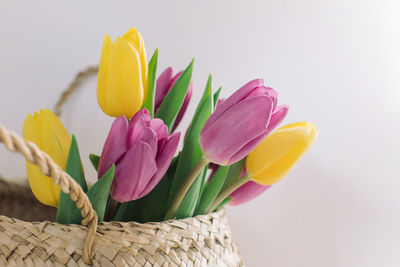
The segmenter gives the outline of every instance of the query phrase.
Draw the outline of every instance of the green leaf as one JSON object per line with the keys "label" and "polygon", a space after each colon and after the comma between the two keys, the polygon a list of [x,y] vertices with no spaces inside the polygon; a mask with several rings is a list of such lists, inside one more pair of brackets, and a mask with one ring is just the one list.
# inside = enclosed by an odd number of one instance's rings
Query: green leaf
{"label": "green leaf", "polygon": [[[200,196],[201,196],[204,191],[206,187],[208,182],[207,175],[209,167],[209,164],[207,164],[204,169],[202,173],[203,173],[202,182],[202,186],[200,192]],[[199,199],[200,202],[200,197]]]}
{"label": "green leaf", "polygon": [[88,190],[87,195],[92,205],[98,216],[98,221],[101,222],[103,221],[108,199],[110,193],[110,189],[115,175],[115,165],[113,164],[111,168]]}
{"label": "green leaf", "polygon": [[222,208],[232,200],[232,197],[228,197],[222,201],[214,211],[217,211],[221,209]]}
{"label": "green leaf", "polygon": [[168,127],[169,131],[171,131],[177,115],[181,108],[188,90],[190,83],[192,75],[194,59],[193,59],[187,68],[184,70],[182,74],[174,84],[162,102],[157,112],[156,117],[162,119]]}
{"label": "green leaf", "polygon": [[[174,198],[183,182],[202,156],[202,151],[199,142],[200,133],[205,123],[211,114],[212,110],[212,101],[211,86],[212,78],[210,74],[202,97],[197,107],[192,121],[190,125],[178,163],[177,168],[171,190],[170,199],[169,203],[171,203],[173,198]],[[198,201],[199,194],[202,186],[202,181],[200,174],[189,190],[181,204],[177,212],[176,217],[181,218],[189,217],[193,215],[195,207]]]}
{"label": "green leaf", "polygon": [[[87,187],[82,166],[82,162],[80,157],[78,145],[76,139],[74,135],[72,135],[72,139],[68,157],[65,171],[81,186],[84,192],[87,192]],[[71,200],[70,195],[66,194],[61,191],[60,194],[59,201],[56,218],[57,222],[63,224],[80,224],[82,219],[80,210],[76,206],[75,202]]]}
{"label": "green leaf", "polygon": [[145,96],[145,99],[142,108],[146,108],[149,112],[152,118],[153,116],[154,118],[154,110],[155,92],[156,76],[158,61],[158,48],[157,48],[154,53],[148,65],[148,85],[147,96]]}
{"label": "green leaf", "polygon": [[215,199],[218,195],[225,181],[225,179],[228,173],[230,166],[220,166],[215,174],[209,182],[201,197],[200,203],[196,211],[196,215],[203,214],[207,212],[207,211],[213,203]]}
{"label": "green leaf", "polygon": [[169,195],[177,165],[178,159],[179,156],[174,158],[167,172],[162,179],[158,184],[148,195],[143,198],[143,204],[142,208],[144,209],[144,221],[162,221],[167,213]]}
{"label": "green leaf", "polygon": [[242,172],[245,166],[246,157],[238,162],[230,166],[228,173],[226,177],[225,182],[221,190],[222,191],[228,187],[233,183],[240,178]]}
{"label": "green leaf", "polygon": [[213,94],[213,110],[215,110],[218,103],[219,96],[222,89],[222,87],[218,87],[220,88]]}
{"label": "green leaf", "polygon": [[92,164],[96,171],[98,171],[98,165],[100,160],[100,156],[94,154],[90,154],[89,157],[90,160]]}
{"label": "green leaf", "polygon": [[192,217],[194,214],[200,198],[202,189],[205,181],[205,176],[206,178],[205,172],[208,170],[204,168],[202,172],[199,174],[187,193],[180,206],[177,212],[176,218],[181,218]]}

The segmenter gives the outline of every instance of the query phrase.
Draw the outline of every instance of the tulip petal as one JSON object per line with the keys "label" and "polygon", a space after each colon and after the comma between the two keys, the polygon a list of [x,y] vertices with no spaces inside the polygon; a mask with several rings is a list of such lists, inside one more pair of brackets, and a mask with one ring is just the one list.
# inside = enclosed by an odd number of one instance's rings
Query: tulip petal
{"label": "tulip petal", "polygon": [[135,143],[128,151],[118,164],[116,168],[116,173],[111,192],[114,199],[120,202],[125,202],[137,199],[157,170],[157,166],[151,148],[147,143],[139,141]]}
{"label": "tulip petal", "polygon": [[161,119],[156,118],[156,119],[151,120],[150,125],[150,127],[154,130],[157,135],[158,140],[161,140],[167,137],[168,135],[168,128]]}
{"label": "tulip petal", "polygon": [[268,124],[267,131],[259,136],[248,143],[243,147],[233,156],[229,162],[229,164],[236,162],[241,159],[248,155],[262,140],[282,122],[286,115],[288,111],[288,106],[284,105],[280,105],[274,112],[271,116],[270,120]]}
{"label": "tulip petal", "polygon": [[111,168],[112,164],[117,163],[118,161],[126,152],[128,148],[127,144],[128,134],[128,121],[123,115],[114,120],[102,151],[98,167],[98,178],[100,178]]}
{"label": "tulip petal", "polygon": [[144,197],[146,195],[151,192],[163,177],[167,170],[170,164],[177,149],[179,142],[180,137],[180,133],[174,133],[169,136],[165,139],[164,143],[158,155],[156,160],[157,166],[157,171],[146,186],[144,190],[140,194],[138,198]]}
{"label": "tulip petal", "polygon": [[255,87],[246,97],[247,98],[254,96],[263,95],[268,95],[267,92],[267,87],[263,86],[257,86],[259,87]]}
{"label": "tulip petal", "polygon": [[264,82],[262,79],[256,79],[249,82],[243,86],[227,99],[221,103],[218,104],[216,109],[215,111],[210,117],[207,121],[204,127],[205,129],[211,126],[218,118],[220,116],[228,109],[240,101],[244,98],[255,88],[261,86],[263,86]]}
{"label": "tulip petal", "polygon": [[106,34],[105,33],[101,54],[99,68],[98,72],[97,91],[97,97],[99,105],[103,111],[107,114],[111,114],[108,108],[107,107],[107,103],[106,96],[108,80],[108,67],[110,58],[110,54],[112,46],[112,41],[110,37]]}
{"label": "tulip petal", "polygon": [[[43,175],[40,170],[38,166],[28,162],[26,162],[26,167],[27,175],[30,187],[32,192],[37,199],[42,203],[49,206],[57,207],[59,197],[57,197],[54,189],[54,185],[51,178]],[[60,189],[56,190],[59,194]]]}
{"label": "tulip petal", "polygon": [[129,127],[131,127],[136,123],[139,121],[141,121],[145,123],[146,125],[150,125],[151,117],[151,116],[148,110],[146,109],[142,109],[138,111],[129,122]]}
{"label": "tulip petal", "polygon": [[247,157],[246,164],[247,172],[252,179],[258,183],[266,185],[270,185],[276,182],[284,176],[301,156],[305,153],[315,140],[316,136],[315,128],[308,125],[304,127],[298,124],[291,127],[286,126],[279,129],[263,140],[257,148]]}
{"label": "tulip petal", "polygon": [[147,96],[147,79],[148,71],[147,56],[144,43],[143,38],[139,31],[133,27],[129,30],[129,31],[124,34],[123,38],[130,43],[133,47],[138,53],[140,58],[141,68],[142,77],[144,92],[144,96]]}
{"label": "tulip petal", "polygon": [[[56,115],[46,108],[38,113],[35,113],[34,116],[29,115],[24,122],[23,129],[23,137],[27,140],[34,142],[38,147],[49,155],[55,162],[59,166],[64,170],[66,165],[68,156],[69,148],[71,144],[71,137],[68,133],[63,125]],[[60,187],[54,184],[50,178],[41,174],[39,167],[26,161],[27,175],[32,191],[38,200],[44,204],[51,206],[57,206],[60,192]]]}
{"label": "tulip petal", "polygon": [[40,111],[43,122],[43,129],[41,129],[43,142],[41,149],[51,156],[54,161],[63,169],[65,169],[66,164],[71,143],[71,137],[57,116],[47,109]]}
{"label": "tulip petal", "polygon": [[273,107],[274,111],[277,105],[278,97],[278,93],[272,88],[268,87],[266,88],[268,96],[270,96],[273,100],[274,105]]}
{"label": "tulip petal", "polygon": [[230,196],[232,197],[232,201],[229,202],[229,206],[230,205],[234,206],[243,204],[253,199],[261,194],[267,190],[270,186],[266,186],[258,184],[252,181],[249,181],[243,185],[233,192]]}
{"label": "tulip petal", "polygon": [[[26,166],[27,176],[29,183],[31,189],[36,198],[42,203],[51,206],[58,206],[58,198],[54,191],[54,185],[50,177],[48,177],[42,174],[38,166],[26,161]],[[35,143],[39,148],[39,149],[43,150],[43,144],[46,139],[42,139],[45,132],[42,116],[43,116],[43,111],[38,112],[40,113],[35,113],[33,117],[30,113],[25,120],[23,126],[23,137],[27,140]],[[59,192],[59,188],[57,191]]]}
{"label": "tulip petal", "polygon": [[145,89],[145,95],[147,95],[148,84],[148,68],[147,55],[144,43],[144,40],[141,34],[138,32],[140,38],[141,46],[140,54],[139,55],[141,60],[142,74],[143,85]]}
{"label": "tulip petal", "polygon": [[108,69],[108,74],[107,87],[113,89],[106,91],[105,99],[107,99],[107,109],[112,112],[108,115],[115,116],[126,115],[129,120],[141,106],[143,102],[144,94],[143,81],[141,68],[141,64],[138,52],[132,48],[132,47],[125,39],[118,37],[113,44],[110,55],[110,59]]}
{"label": "tulip petal", "polygon": [[[267,126],[270,118],[272,107],[272,100],[267,96],[260,95],[260,96],[251,97],[236,104],[219,116],[218,120],[209,127],[204,127],[200,136],[200,143],[205,157],[212,162],[222,165],[226,165],[233,155],[234,155],[243,147],[252,140],[266,132]],[[229,163],[231,164],[242,159],[237,157],[235,162],[232,161]]]}
{"label": "tulip petal", "polygon": [[245,157],[252,151],[256,148],[259,143],[268,135],[268,132],[267,131],[263,132],[263,133],[247,143],[231,157],[228,163],[227,162],[228,165],[233,164],[239,161]]}
{"label": "tulip petal", "polygon": [[155,132],[155,131],[150,128],[145,126],[143,122],[139,122],[129,128],[128,133],[128,148],[129,148],[136,142],[142,141],[143,142],[147,143],[151,148],[153,155],[153,157],[156,157],[157,151],[157,136]]}
{"label": "tulip petal", "polygon": [[289,110],[289,107],[286,105],[281,105],[274,110],[271,116],[271,118],[267,129],[269,134],[272,131],[283,121],[287,114]]}
{"label": "tulip petal", "polygon": [[170,89],[169,84],[170,81],[172,77],[173,71],[172,67],[169,67],[165,70],[164,70],[157,80],[156,88],[155,101],[155,111],[157,112],[160,105],[167,94],[169,89]]}
{"label": "tulip petal", "polygon": [[137,29],[133,27],[127,31],[123,36],[122,38],[123,38],[131,45],[132,45],[135,50],[140,51],[141,49],[141,40],[140,42],[141,37]]}

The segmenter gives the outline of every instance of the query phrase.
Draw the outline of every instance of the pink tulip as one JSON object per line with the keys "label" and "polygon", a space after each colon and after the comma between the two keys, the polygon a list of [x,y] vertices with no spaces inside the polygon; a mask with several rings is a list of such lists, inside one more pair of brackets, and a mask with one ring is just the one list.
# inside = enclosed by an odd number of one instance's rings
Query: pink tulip
{"label": "pink tulip", "polygon": [[169,135],[167,126],[159,119],[152,119],[149,113],[146,109],[142,109],[132,118],[130,122],[123,116],[118,117],[114,122],[109,133],[101,154],[98,171],[98,178],[102,177],[109,168],[114,164],[116,165],[116,171],[115,176],[111,190],[111,194],[114,199],[120,202],[125,202],[141,198],[148,194],[158,183],[164,175],[170,164],[179,143],[180,133],[176,133]]}
{"label": "pink tulip", "polygon": [[[173,77],[173,71],[172,67],[168,67],[159,77],[156,84],[155,105],[155,112],[157,112],[162,102],[172,87],[181,75],[182,71],[178,73]],[[177,116],[172,129],[172,133],[176,129],[183,117],[186,111],[190,101],[193,91],[193,86],[191,82],[188,89],[188,90],[180,111]]]}
{"label": "pink tulip", "polygon": [[205,124],[201,132],[200,141],[204,156],[208,161],[222,165],[230,165],[244,158],[283,120],[288,111],[288,106],[285,105],[277,106],[277,92],[271,88],[265,87],[262,79],[255,79],[245,85],[228,98],[218,103],[215,111]]}
{"label": "pink tulip", "polygon": [[236,205],[240,205],[253,199],[261,194],[269,188],[271,186],[266,186],[255,183],[257,182],[249,181],[237,189],[230,195],[232,199],[229,203],[229,205],[235,206]]}

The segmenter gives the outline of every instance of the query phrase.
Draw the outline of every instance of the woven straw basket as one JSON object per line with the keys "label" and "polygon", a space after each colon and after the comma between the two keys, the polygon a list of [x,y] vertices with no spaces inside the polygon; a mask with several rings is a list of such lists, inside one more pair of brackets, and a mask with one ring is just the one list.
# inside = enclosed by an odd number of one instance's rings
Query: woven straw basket
{"label": "woven straw basket", "polygon": [[[54,222],[56,210],[39,203],[32,194],[26,182],[22,183],[11,182],[0,178],[0,262],[0,266],[161,266],[216,266],[227,267],[244,266],[228,225],[224,210],[217,212],[181,220],[173,220],[162,222],[154,222],[141,224],[133,222],[109,222],[97,223],[97,215],[93,209],[86,195],[77,183],[34,144],[19,137],[0,125],[0,142],[4,144],[8,150],[20,153],[29,161],[39,166],[42,173],[52,178],[53,182],[60,185],[62,191],[70,196],[82,213],[82,225],[62,225]],[[62,106],[67,96],[71,94],[85,77],[95,72],[95,68],[91,68],[84,72],[80,73],[60,100],[58,107]],[[56,109],[56,113],[60,114],[62,109]]]}

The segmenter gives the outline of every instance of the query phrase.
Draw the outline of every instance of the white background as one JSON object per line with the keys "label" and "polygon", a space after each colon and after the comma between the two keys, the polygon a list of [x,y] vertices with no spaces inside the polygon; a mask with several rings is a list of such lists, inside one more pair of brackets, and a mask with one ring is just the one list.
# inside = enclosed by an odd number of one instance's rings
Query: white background
{"label": "white background", "polygon": [[[285,123],[306,120],[316,123],[320,135],[315,145],[286,178],[274,186],[262,196],[248,204],[228,210],[230,222],[244,258],[248,266],[270,266],[275,267],[400,266],[400,140],[400,2],[376,0],[231,1],[121,1],[113,3],[80,1],[0,1],[0,7],[0,123],[20,134],[25,116],[44,107],[52,108],[58,96],[80,69],[98,62],[104,33],[108,33],[113,39],[133,26],[138,27],[144,37],[149,57],[156,47],[160,48],[160,65],[163,69],[170,64],[177,70],[183,69],[192,58],[196,58],[194,76],[195,93],[191,108],[192,112],[205,85],[208,72],[213,74],[215,88],[222,84],[225,97],[251,79],[261,77],[280,94],[280,102],[292,106]],[[77,134],[83,155],[92,152],[99,153],[111,122],[100,110],[96,101],[96,81],[93,77],[67,105],[66,112],[62,119],[69,132]],[[11,155],[0,147],[0,171],[6,177],[21,177],[25,175],[24,162],[19,156]],[[85,159],[86,170],[92,169]]]}

